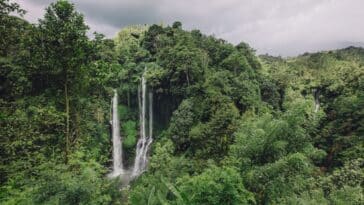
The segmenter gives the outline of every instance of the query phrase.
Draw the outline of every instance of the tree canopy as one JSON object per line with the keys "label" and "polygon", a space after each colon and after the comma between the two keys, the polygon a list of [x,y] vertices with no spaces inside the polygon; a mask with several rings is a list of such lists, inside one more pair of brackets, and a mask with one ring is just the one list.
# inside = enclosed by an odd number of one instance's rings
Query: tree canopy
{"label": "tree canopy", "polygon": [[[11,0],[0,0],[0,204],[131,204],[135,205],[184,204],[238,205],[245,204],[363,204],[364,160],[364,49],[355,47],[315,53],[308,53],[295,57],[284,58],[265,55],[260,56],[245,42],[234,45],[222,39],[203,34],[198,30],[184,30],[182,23],[177,21],[171,25],[132,25],[124,28],[112,39],[108,39],[102,34],[87,35],[88,29],[83,16],[70,1],[58,0],[47,7],[43,18],[36,24],[30,24],[21,17],[26,12]],[[132,166],[139,135],[139,106],[138,98],[142,76],[145,76],[147,90],[153,93],[153,141],[149,155],[148,170],[125,186],[120,178],[109,179],[105,176],[110,170],[112,153],[110,100],[115,89],[119,97],[118,113],[120,120],[124,162],[126,166]]]}

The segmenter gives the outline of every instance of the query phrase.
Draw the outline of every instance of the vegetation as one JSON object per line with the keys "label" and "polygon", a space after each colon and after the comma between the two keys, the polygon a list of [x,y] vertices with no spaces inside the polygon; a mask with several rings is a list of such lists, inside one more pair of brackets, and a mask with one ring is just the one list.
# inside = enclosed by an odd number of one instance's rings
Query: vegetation
{"label": "vegetation", "polygon": [[[60,0],[48,6],[44,18],[37,24],[30,24],[21,17],[25,12],[18,5],[7,0],[0,0],[0,192],[0,203],[5,205],[28,204],[177,204],[228,204],[363,204],[364,156],[364,49],[352,47],[339,50],[309,54],[288,58],[268,56],[257,56],[252,48],[243,42],[235,46],[221,39],[204,35],[199,30],[185,31],[179,21],[170,26],[131,26],[122,29],[114,39],[107,39],[101,34],[95,33],[92,39],[86,35],[88,28],[81,14],[75,10],[74,5],[65,0]],[[126,162],[131,165],[138,136],[138,88],[144,71],[148,87],[154,94],[155,133],[147,172],[131,182],[128,187],[120,187],[120,179],[107,179],[105,175],[109,172],[111,153],[110,130],[110,100],[113,95],[113,89],[117,89],[120,103],[119,112]]]}

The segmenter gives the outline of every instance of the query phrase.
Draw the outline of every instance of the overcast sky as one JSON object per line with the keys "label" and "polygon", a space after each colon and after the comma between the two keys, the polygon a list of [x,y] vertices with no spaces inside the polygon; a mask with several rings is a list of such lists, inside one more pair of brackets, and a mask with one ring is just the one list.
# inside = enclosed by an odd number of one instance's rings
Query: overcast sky
{"label": "overcast sky", "polygon": [[[200,29],[203,33],[212,35],[227,40],[232,43],[236,44],[242,41],[249,43],[259,54],[268,53],[272,55],[290,56],[308,52],[346,47],[351,45],[364,46],[364,0],[74,0],[77,10],[85,15],[86,22],[90,27],[92,31],[100,32],[111,38],[123,27],[132,24],[170,24],[175,21],[181,21],[185,29]],[[43,16],[45,7],[53,0],[15,0],[28,12],[24,18],[34,23]]]}

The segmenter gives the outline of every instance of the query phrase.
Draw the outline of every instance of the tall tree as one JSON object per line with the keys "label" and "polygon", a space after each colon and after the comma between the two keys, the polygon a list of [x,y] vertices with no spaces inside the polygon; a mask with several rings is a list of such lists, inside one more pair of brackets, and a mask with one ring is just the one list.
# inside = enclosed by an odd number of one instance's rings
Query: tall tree
{"label": "tall tree", "polygon": [[16,17],[10,15],[15,13],[21,16],[25,14],[25,10],[21,9],[18,3],[11,2],[8,0],[0,0],[0,37],[1,35],[0,42],[0,55],[2,56],[6,56],[9,52],[11,46],[17,42],[20,35],[19,36],[19,31],[22,27],[21,25],[25,22]]}
{"label": "tall tree", "polygon": [[86,34],[88,27],[84,22],[83,16],[74,10],[74,5],[65,0],[60,0],[55,3],[52,3],[46,10],[44,20],[40,20],[39,25],[40,33],[39,37],[42,56],[42,61],[45,65],[43,67],[43,73],[52,76],[54,82],[51,82],[56,89],[63,87],[64,103],[64,109],[66,118],[65,123],[65,157],[66,163],[70,147],[71,130],[72,112],[77,110],[71,108],[71,102],[76,103],[76,99],[71,97],[78,95],[83,84],[83,77],[85,65],[88,64],[90,57],[90,44]]}

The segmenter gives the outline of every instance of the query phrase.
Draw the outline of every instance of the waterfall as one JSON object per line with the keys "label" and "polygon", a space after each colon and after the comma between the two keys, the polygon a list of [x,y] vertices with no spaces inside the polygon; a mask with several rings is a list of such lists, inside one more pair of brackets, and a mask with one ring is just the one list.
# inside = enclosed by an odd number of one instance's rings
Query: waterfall
{"label": "waterfall", "polygon": [[138,90],[139,113],[140,127],[140,135],[136,147],[136,152],[134,162],[134,166],[130,169],[124,169],[122,161],[122,147],[120,133],[120,125],[119,121],[117,108],[118,104],[118,99],[116,90],[114,90],[114,96],[112,100],[112,118],[111,122],[112,126],[113,157],[113,171],[107,176],[112,177],[122,176],[123,184],[128,184],[130,180],[137,177],[146,170],[148,162],[148,154],[150,146],[153,140],[153,93],[147,90],[146,81],[144,73],[141,80],[141,84]]}
{"label": "waterfall", "polygon": [[[147,153],[148,155],[149,148],[152,142],[153,126],[153,109],[152,111],[153,103],[153,96],[152,92],[148,92],[148,100],[146,94],[147,91],[146,80],[143,73],[141,82],[141,86],[139,89],[139,94],[138,98],[139,104],[140,131],[140,136],[137,143],[134,165],[132,172],[132,178],[139,176],[146,168],[148,162],[148,158]],[[148,112],[148,117],[149,123],[147,124],[147,100],[149,104],[148,108],[149,114]],[[147,133],[147,125],[148,129],[148,136]]]}
{"label": "waterfall", "polygon": [[120,126],[118,114],[118,97],[117,92],[118,91],[114,90],[114,95],[112,101],[112,118],[111,122],[112,126],[112,132],[113,152],[113,171],[107,176],[111,177],[115,177],[120,175],[124,172],[123,168],[122,157],[122,147],[120,133]]}
{"label": "waterfall", "polygon": [[320,91],[318,89],[314,89],[313,91],[314,101],[315,108],[314,112],[317,113],[319,111],[320,105],[319,99]]}
{"label": "waterfall", "polygon": [[153,93],[151,92],[150,91],[148,97],[149,95],[149,136],[152,137],[153,135],[152,136],[153,132]]}

